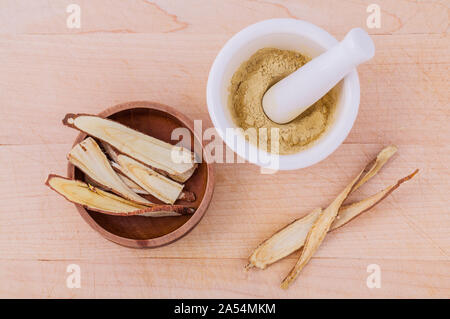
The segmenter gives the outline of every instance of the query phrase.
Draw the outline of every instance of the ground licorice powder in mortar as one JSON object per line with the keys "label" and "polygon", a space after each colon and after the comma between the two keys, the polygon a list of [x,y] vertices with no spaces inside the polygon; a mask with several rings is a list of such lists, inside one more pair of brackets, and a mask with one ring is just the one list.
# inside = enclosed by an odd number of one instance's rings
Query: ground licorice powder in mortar
{"label": "ground licorice powder in mortar", "polygon": [[279,154],[292,154],[308,147],[324,132],[330,123],[337,99],[335,89],[330,90],[327,94],[291,122],[284,124],[278,124],[270,120],[265,114],[262,107],[262,99],[265,93],[271,86],[307,63],[310,59],[297,52],[272,48],[263,48],[252,55],[248,61],[244,62],[234,74],[231,80],[229,103],[235,123],[244,130],[255,127],[257,136],[249,139],[250,134],[245,136],[251,141],[256,141],[260,138],[258,129],[267,127],[267,150],[271,152],[271,128],[279,128]]}

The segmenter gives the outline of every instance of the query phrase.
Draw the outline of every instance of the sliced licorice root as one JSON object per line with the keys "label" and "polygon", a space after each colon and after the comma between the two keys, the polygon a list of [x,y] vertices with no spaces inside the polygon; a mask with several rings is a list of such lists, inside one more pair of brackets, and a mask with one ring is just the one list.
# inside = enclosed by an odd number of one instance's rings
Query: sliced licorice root
{"label": "sliced licorice root", "polygon": [[312,212],[301,218],[296,219],[291,223],[281,229],[259,245],[253,252],[249,258],[249,262],[246,268],[248,269],[254,267],[262,269],[287,256],[301,248],[311,227],[321,212],[322,208],[315,208]]}
{"label": "sliced licorice root", "polygon": [[69,201],[81,205],[90,210],[102,213],[119,216],[136,216],[155,217],[178,216],[186,214],[192,214],[195,209],[178,205],[161,205],[155,204],[152,206],[146,206],[136,203],[94,187],[81,181],[73,180],[63,177],[51,174],[46,181],[46,185],[64,197]]}
{"label": "sliced licorice root", "polygon": [[[152,193],[142,187],[136,182],[132,178],[128,177],[128,175],[125,168],[118,164],[120,154],[116,152],[112,146],[108,144],[103,142],[102,146],[106,153],[112,159],[111,165],[118,173],[125,183],[137,193],[140,194],[150,194]],[[185,177],[180,178],[180,176],[172,176],[163,171],[149,167],[148,166],[149,171],[153,174],[155,172],[163,177],[167,176],[178,182],[182,182],[188,179],[192,175],[196,168],[196,165],[193,169],[181,175]],[[189,202],[193,202],[197,199],[195,193],[188,191],[183,189],[179,195],[177,199],[184,200]],[[164,181],[164,178],[160,179]]]}
{"label": "sliced licorice root", "polygon": [[378,173],[384,165],[398,150],[397,146],[393,145],[389,145],[379,152],[376,158],[371,161],[365,168],[364,175],[356,185],[354,186],[353,191],[357,189]]}
{"label": "sliced licorice root", "polygon": [[149,166],[163,171],[182,182],[186,181],[194,172],[197,165],[195,162],[195,157],[192,152],[183,147],[175,146],[155,138],[132,129],[126,126],[111,120],[102,118],[94,115],[74,114],[67,114],[63,120],[64,125],[75,128],[109,144],[120,152],[129,156]]}
{"label": "sliced licorice root", "polygon": [[389,159],[398,149],[394,146],[383,149],[379,154],[372,165],[370,162],[365,168],[336,198],[318,217],[312,226],[307,236],[299,259],[291,271],[281,283],[281,288],[287,289],[291,283],[295,280],[301,271],[306,265],[320,246],[339,212],[339,208],[351,192],[366,182],[378,172]]}
{"label": "sliced licorice root", "polygon": [[162,175],[148,167],[143,165],[140,163],[125,155],[119,154],[116,158],[117,162],[111,162],[111,166],[121,175],[122,175],[131,182],[137,185],[142,190],[166,203],[173,204],[178,199],[179,199],[191,202],[195,201],[196,197],[194,193],[184,190],[184,185],[178,183]]}
{"label": "sliced licorice root", "polygon": [[153,205],[153,203],[146,199],[138,195],[129,187],[122,180],[111,166],[109,161],[96,142],[93,138],[89,137],[78,144],[74,146],[67,156],[68,160],[86,174],[97,185],[106,190],[111,191],[127,199],[143,205]]}
{"label": "sliced licorice root", "polygon": [[296,279],[302,269],[306,265],[317,250],[323,241],[334,220],[338,213],[340,207],[350,193],[355,184],[359,181],[363,171],[361,171],[346,187],[325,210],[321,212],[311,227],[305,240],[301,255],[296,264],[288,275],[283,281],[281,285],[282,289],[287,289],[292,282]]}
{"label": "sliced licorice root", "polygon": [[127,177],[121,173],[118,173],[118,175],[126,185],[136,193],[138,194],[145,195],[149,195],[150,193],[145,190],[137,184]]}
{"label": "sliced licorice root", "polygon": [[183,189],[184,185],[178,183],[156,172],[148,167],[125,155],[119,154],[117,157],[117,163],[121,168],[124,175],[136,183],[141,187],[160,200],[166,203],[172,204],[177,200]]}
{"label": "sliced licorice root", "polygon": [[[132,189],[135,193],[143,195],[150,195],[150,193],[137,184],[127,177],[122,173],[118,173],[119,177],[123,180],[126,185]],[[189,202],[193,202],[196,200],[196,196],[194,192],[188,191],[183,189],[179,196],[178,197],[179,200],[184,200]],[[119,165],[115,163],[114,163],[114,165]]]}
{"label": "sliced licorice root", "polygon": [[157,198],[166,203],[173,204],[178,199],[179,199],[191,202],[195,201],[196,197],[194,193],[184,190],[184,185],[178,183],[164,176],[144,165],[125,155],[118,154],[114,157],[117,162],[111,162],[111,167],[126,179],[128,184],[132,183],[145,192],[152,195]]}
{"label": "sliced licorice root", "polygon": [[398,181],[398,183],[389,187],[382,191],[360,202],[342,207],[341,205],[350,194],[378,173],[378,172],[397,150],[397,147],[392,145],[385,148],[381,151],[373,161],[368,164],[365,168],[328,207],[324,211],[316,210],[306,216],[295,221],[279,231],[258,246],[249,258],[249,263],[245,268],[257,267],[263,269],[272,263],[303,247],[302,253],[297,263],[282,283],[281,287],[286,289],[295,279],[320,245],[328,231],[340,227],[363,212],[374,206],[393,191],[402,183],[415,175],[417,171],[410,175]]}
{"label": "sliced licorice root", "polygon": [[[256,267],[262,269],[287,256],[303,247],[306,238],[309,231],[321,212],[320,207],[305,216],[294,221],[277,232],[258,246],[249,258],[249,263],[246,268]],[[392,185],[377,193],[363,200],[347,205],[341,206],[338,214],[331,226],[329,232],[343,226],[361,214],[367,211],[379,203],[402,184],[413,177],[419,171],[417,170],[411,174],[399,180],[396,184]]]}
{"label": "sliced licorice root", "polygon": [[[263,269],[272,263],[288,255],[303,246],[306,237],[310,229],[322,210],[320,209],[316,209],[309,214],[301,218],[295,220],[284,228],[277,232],[271,237],[259,245],[253,252],[249,259],[249,264],[245,267],[248,268],[257,267]],[[387,147],[378,153],[377,157],[367,164],[364,170],[364,174],[352,189],[350,193],[354,191],[359,187],[372,178],[384,165],[392,155],[396,152],[397,147],[392,145]],[[292,241],[292,243],[277,242],[279,239]],[[280,253],[275,250],[279,247],[283,247],[283,252]]]}
{"label": "sliced licorice root", "polygon": [[[121,173],[120,168],[119,171],[118,175],[130,189],[132,189],[135,193],[143,195],[150,195],[150,193],[137,184],[127,177]],[[179,200],[185,200],[183,201],[193,202],[196,200],[196,196],[194,192],[188,191],[183,189],[179,196],[178,197]],[[111,165],[118,167],[116,163],[115,163]]]}
{"label": "sliced licorice root", "polygon": [[331,226],[331,231],[341,227],[346,224],[359,215],[367,211],[379,203],[389,195],[402,184],[412,178],[417,174],[419,170],[417,168],[413,173],[398,180],[396,184],[394,184],[371,196],[365,199],[348,205],[344,205],[339,211],[339,213]]}

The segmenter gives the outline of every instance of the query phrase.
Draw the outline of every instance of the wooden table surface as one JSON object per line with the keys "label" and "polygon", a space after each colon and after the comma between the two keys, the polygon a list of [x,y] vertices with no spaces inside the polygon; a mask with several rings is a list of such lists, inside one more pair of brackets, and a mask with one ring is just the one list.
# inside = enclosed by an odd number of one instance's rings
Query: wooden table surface
{"label": "wooden table surface", "polygon": [[[195,1],[96,0],[28,1],[2,0],[0,4],[0,252],[0,297],[160,297],[237,297],[312,298],[361,297],[365,298],[450,297],[450,148],[449,1],[377,1],[381,9],[381,29],[368,29],[366,8],[373,1],[347,0],[273,1],[269,0]],[[205,217],[191,233],[172,245],[152,250],[128,249],[107,241],[86,224],[73,206],[43,185],[48,173],[66,174],[66,158],[77,132],[62,126],[61,120],[67,112],[97,113],[112,105],[132,100],[150,100],[170,105],[194,119],[202,119],[206,128],[212,125],[207,112],[205,90],[209,69],[218,51],[231,36],[249,24],[274,17],[289,17],[307,20],[327,30],[339,39],[352,27],[362,26],[372,35],[377,49],[375,58],[360,67],[361,103],[358,118],[348,138],[329,158],[310,168],[262,176],[256,166],[248,164],[216,164],[216,186],[213,200]],[[356,199],[372,194],[419,167],[420,175],[404,185],[378,206],[341,229],[329,235],[295,284],[286,292],[279,285],[299,255],[291,256],[263,271],[243,271],[247,256],[258,243],[284,224],[316,207],[327,205],[359,169],[384,146],[392,143],[398,145],[400,151],[379,175],[352,197]],[[81,6],[81,29],[68,29],[66,7],[74,2]],[[66,286],[67,268],[72,263],[81,267],[81,288],[70,289]],[[369,264],[379,264],[381,272],[381,288],[369,289],[366,284]]]}

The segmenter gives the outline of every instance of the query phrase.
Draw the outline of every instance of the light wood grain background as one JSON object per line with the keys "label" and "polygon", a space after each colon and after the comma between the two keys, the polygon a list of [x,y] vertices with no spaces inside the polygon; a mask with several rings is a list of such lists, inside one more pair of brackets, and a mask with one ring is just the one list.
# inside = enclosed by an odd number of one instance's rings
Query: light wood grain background
{"label": "light wood grain background", "polygon": [[[377,1],[382,11],[380,29],[366,29],[366,7],[374,1],[348,0],[273,1],[269,0],[195,1],[96,0],[28,1],[1,0],[0,9],[0,297],[218,297],[285,297],[360,297],[365,298],[450,297],[450,179],[449,5],[449,1]],[[274,17],[289,17],[307,20],[324,28],[339,39],[352,27],[364,27],[373,37],[377,50],[375,58],[359,68],[362,94],[360,110],[356,123],[344,144],[327,159],[311,168],[262,176],[257,167],[249,164],[216,164],[217,183],[213,200],[204,220],[188,236],[169,246],[151,250],[137,250],[120,247],[102,238],[83,221],[73,206],[45,187],[44,182],[48,173],[66,174],[66,153],[78,132],[60,125],[66,112],[97,113],[114,104],[135,100],[151,100],[173,106],[193,119],[203,119],[205,127],[212,126],[206,108],[205,88],[209,69],[216,55],[228,38],[250,23]],[[278,286],[298,256],[291,256],[264,271],[243,272],[243,267],[252,248],[282,225],[318,206],[326,206],[357,171],[385,145],[390,143],[398,145],[400,150],[391,163],[353,198],[360,198],[373,193],[419,167],[420,173],[377,207],[329,236],[295,284],[286,292]],[[81,289],[66,288],[66,267],[73,263],[81,266]],[[66,8],[71,2],[81,5],[81,29],[68,29]],[[369,289],[366,284],[368,264],[377,264],[381,267],[382,285],[380,289]]]}

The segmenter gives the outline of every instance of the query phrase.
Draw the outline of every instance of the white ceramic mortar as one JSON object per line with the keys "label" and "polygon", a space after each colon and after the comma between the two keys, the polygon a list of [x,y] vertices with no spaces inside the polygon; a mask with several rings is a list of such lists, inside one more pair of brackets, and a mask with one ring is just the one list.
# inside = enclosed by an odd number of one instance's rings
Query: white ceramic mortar
{"label": "white ceramic mortar", "polygon": [[[236,128],[228,104],[229,89],[232,76],[242,63],[248,60],[253,53],[262,48],[273,48],[293,50],[314,58],[339,42],[326,31],[310,23],[294,19],[272,19],[260,22],[247,27],[232,37],[219,52],[210,70],[207,86],[207,101],[209,114],[216,129],[227,145],[240,156],[253,163],[263,167],[268,165],[262,159],[249,156],[252,152],[266,152],[257,150],[257,146],[250,143],[241,135],[231,138],[225,134],[227,128]],[[349,133],[357,116],[360,99],[360,88],[356,68],[338,84],[338,101],[331,124],[323,135],[312,145],[306,149],[292,155],[280,155],[278,169],[283,170],[291,170],[310,166],[324,159],[337,149],[339,145],[343,142]],[[238,147],[235,138],[240,139],[240,143],[245,144],[245,148]]]}

